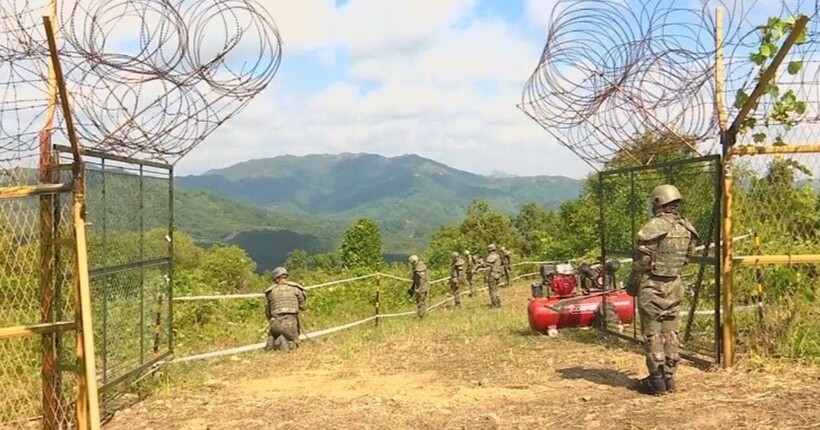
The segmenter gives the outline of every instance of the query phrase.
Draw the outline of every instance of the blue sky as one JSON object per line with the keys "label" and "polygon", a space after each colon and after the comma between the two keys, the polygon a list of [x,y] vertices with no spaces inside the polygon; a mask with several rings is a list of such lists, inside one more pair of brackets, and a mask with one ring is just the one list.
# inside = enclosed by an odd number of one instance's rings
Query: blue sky
{"label": "blue sky", "polygon": [[290,0],[262,0],[277,23],[284,44],[282,65],[272,84],[245,109],[178,164],[179,174],[196,173],[248,159],[288,154],[367,152],[393,156],[412,152],[469,171],[486,174],[497,171],[521,175],[554,174],[581,177],[589,171],[586,165],[516,108],[524,84],[536,65],[545,39],[547,18],[553,0],[415,0],[411,2],[388,2],[381,0],[315,0],[294,2]]}
{"label": "blue sky", "polygon": [[[483,174],[498,171],[519,175],[562,175],[579,178],[591,171],[588,166],[517,109],[523,86],[537,64],[545,41],[549,15],[557,0],[416,0],[399,2],[380,0],[260,0],[276,21],[284,43],[282,65],[270,86],[236,117],[232,119],[178,164],[178,174],[198,173],[249,159],[291,154],[366,152],[392,156],[413,152],[457,168]],[[759,0],[756,10],[763,17],[772,0]],[[698,0],[674,0],[684,6],[699,4]]]}

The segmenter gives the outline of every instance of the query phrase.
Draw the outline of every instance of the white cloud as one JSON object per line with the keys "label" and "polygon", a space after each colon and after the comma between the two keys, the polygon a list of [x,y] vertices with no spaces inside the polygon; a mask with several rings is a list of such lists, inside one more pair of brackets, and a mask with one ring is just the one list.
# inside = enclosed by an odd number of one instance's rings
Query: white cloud
{"label": "white cloud", "polygon": [[354,0],[334,11],[333,1],[299,2],[273,0],[267,2],[285,41],[285,60],[292,51],[316,53],[330,63],[332,48],[340,48],[351,54],[350,81],[339,80],[317,93],[301,93],[284,84],[288,77],[279,76],[263,95],[180,163],[179,174],[198,172],[252,158],[291,154],[347,152],[371,152],[392,156],[413,152],[462,169],[482,173],[500,170],[521,175],[536,174],[558,174],[580,177],[589,169],[568,150],[559,146],[550,135],[516,108],[523,85],[537,63],[543,40],[527,40],[516,34],[510,24],[498,19],[472,19],[473,0],[425,0],[399,3],[370,0]]}

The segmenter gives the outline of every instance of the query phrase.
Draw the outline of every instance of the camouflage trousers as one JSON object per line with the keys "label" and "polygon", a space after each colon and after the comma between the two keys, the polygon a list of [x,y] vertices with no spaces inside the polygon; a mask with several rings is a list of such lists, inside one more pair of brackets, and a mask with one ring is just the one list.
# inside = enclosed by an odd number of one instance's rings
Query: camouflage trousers
{"label": "camouflage trousers", "polygon": [[486,279],[490,297],[491,306],[495,308],[501,308],[501,300],[499,294],[499,276],[488,275]]}
{"label": "camouflage trousers", "polygon": [[513,274],[512,267],[508,266],[505,266],[503,270],[504,270],[505,283],[504,287],[510,287],[511,285]]}
{"label": "camouflage trousers", "polygon": [[638,295],[638,307],[645,347],[647,368],[650,374],[662,371],[669,378],[676,373],[680,357],[680,341],[678,335],[678,315],[679,305],[683,295],[683,285],[680,277],[669,280],[661,280],[651,277],[641,289]]}
{"label": "camouflage trousers", "polygon": [[298,345],[299,329],[299,322],[297,314],[282,314],[274,315],[269,321],[269,331],[268,342],[266,346],[267,349],[273,349],[288,350]]}
{"label": "camouflage trousers", "polygon": [[460,306],[461,302],[460,295],[460,287],[464,280],[457,278],[450,278],[450,292],[454,299],[454,306]]}
{"label": "camouflage trousers", "polygon": [[466,280],[469,287],[469,296],[472,297],[475,295],[474,273],[474,272],[469,270],[466,274]]}
{"label": "camouflage trousers", "polygon": [[427,310],[427,299],[428,291],[416,291],[414,294],[414,298],[416,302],[417,312],[418,317],[425,317]]}

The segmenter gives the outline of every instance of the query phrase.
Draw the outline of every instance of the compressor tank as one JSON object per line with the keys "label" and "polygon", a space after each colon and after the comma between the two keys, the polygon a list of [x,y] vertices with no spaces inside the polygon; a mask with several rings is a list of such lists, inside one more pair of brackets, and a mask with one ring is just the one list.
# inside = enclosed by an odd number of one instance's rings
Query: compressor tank
{"label": "compressor tank", "polygon": [[[631,324],[634,319],[634,298],[622,291],[616,291],[603,296],[593,296],[575,299],[571,302],[561,303],[564,299],[555,297],[551,298],[534,298],[529,301],[528,315],[530,327],[533,331],[546,333],[552,330],[574,327],[591,327],[595,321],[597,311],[603,304],[603,297],[606,297],[613,307],[623,325]],[[561,309],[560,313],[546,306]]]}

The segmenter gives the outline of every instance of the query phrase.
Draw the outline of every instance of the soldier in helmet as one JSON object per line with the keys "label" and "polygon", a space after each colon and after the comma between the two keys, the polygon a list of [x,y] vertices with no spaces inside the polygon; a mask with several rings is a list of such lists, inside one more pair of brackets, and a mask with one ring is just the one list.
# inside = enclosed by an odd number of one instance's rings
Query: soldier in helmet
{"label": "soldier in helmet", "polygon": [[298,338],[301,330],[299,312],[306,309],[306,294],[303,287],[296,283],[288,281],[288,270],[283,267],[277,267],[272,271],[273,285],[264,291],[267,303],[265,311],[269,322],[269,334],[266,349],[276,349],[288,351],[293,347],[298,345]]}
{"label": "soldier in helmet", "polygon": [[488,247],[488,256],[482,264],[482,266],[487,268],[486,280],[490,296],[491,306],[497,308],[501,308],[501,302],[498,290],[498,285],[500,277],[501,265],[501,257],[498,253],[495,245],[491,243]]}
{"label": "soldier in helmet", "polygon": [[505,286],[511,286],[512,272],[512,257],[510,251],[504,247],[501,248],[502,254],[501,258],[503,270],[505,278]]}
{"label": "soldier in helmet", "polygon": [[425,264],[421,261],[417,255],[412,255],[408,258],[412,268],[412,284],[408,292],[411,293],[416,303],[417,309],[417,314],[420,318],[426,315],[427,306],[426,301],[429,288],[428,281],[428,277]]}
{"label": "soldier in helmet", "polygon": [[470,251],[466,250],[464,252],[464,257],[466,264],[465,274],[466,276],[466,280],[470,290],[469,295],[472,298],[475,294],[475,285],[473,281],[475,273],[477,269],[477,262],[475,256],[471,255]]}
{"label": "soldier in helmet", "polygon": [[660,185],[649,194],[653,216],[636,235],[637,251],[633,259],[633,268],[625,284],[626,292],[637,299],[643,334],[645,339],[646,359],[649,375],[638,381],[637,388],[641,393],[659,395],[676,390],[674,378],[680,358],[677,315],[679,306],[684,296],[684,286],[681,279],[681,273],[695,249],[698,233],[690,222],[680,215],[679,208],[682,198],[678,189],[671,185]]}
{"label": "soldier in helmet", "polygon": [[454,298],[454,304],[456,307],[460,306],[460,287],[464,282],[465,261],[461,257],[458,252],[453,252],[452,255],[450,281],[450,292]]}

